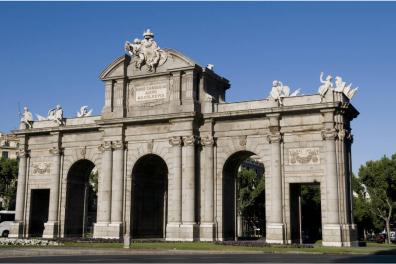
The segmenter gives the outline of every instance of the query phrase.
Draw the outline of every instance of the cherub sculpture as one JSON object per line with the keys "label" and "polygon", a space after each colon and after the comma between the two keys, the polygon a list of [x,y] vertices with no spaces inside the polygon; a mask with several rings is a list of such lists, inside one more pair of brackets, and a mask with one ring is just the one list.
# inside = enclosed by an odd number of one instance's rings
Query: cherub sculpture
{"label": "cherub sculpture", "polygon": [[77,112],[77,117],[84,117],[91,116],[93,109],[92,109],[88,111],[88,106],[83,106],[81,107],[79,112]]}
{"label": "cherub sculpture", "polygon": [[270,94],[270,98],[271,98],[276,101],[279,102],[279,105],[283,105],[283,98],[285,97],[296,96],[300,93],[300,89],[298,89],[292,93],[290,95],[290,90],[289,86],[284,86],[282,82],[277,80],[274,80],[272,84],[272,88]]}

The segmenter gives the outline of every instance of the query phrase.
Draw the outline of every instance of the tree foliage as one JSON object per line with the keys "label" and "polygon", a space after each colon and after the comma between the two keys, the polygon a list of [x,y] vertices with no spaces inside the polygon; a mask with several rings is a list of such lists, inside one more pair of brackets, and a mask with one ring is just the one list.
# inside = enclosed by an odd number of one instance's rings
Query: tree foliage
{"label": "tree foliage", "polygon": [[1,158],[0,161],[0,196],[4,201],[2,209],[11,210],[15,210],[15,204],[17,184],[18,170],[18,160],[12,159],[7,159]]}
{"label": "tree foliage", "polygon": [[[389,158],[385,156],[379,160],[366,162],[366,164],[361,166],[359,170],[359,176],[358,180],[361,187],[354,187],[358,190],[358,194],[362,196],[364,200],[358,198],[355,206],[355,210],[362,206],[362,208],[355,214],[363,220],[365,216],[361,211],[365,210],[365,205],[372,214],[372,216],[382,219],[387,233],[388,243],[390,243],[390,223],[394,218],[394,214],[396,202],[396,153]],[[362,203],[366,201],[366,204]]]}
{"label": "tree foliage", "polygon": [[252,169],[241,167],[241,169],[238,173],[238,191],[237,195],[238,197],[239,213],[242,217],[253,225],[260,228],[262,236],[265,231],[265,179],[264,175],[257,175],[256,171]]}

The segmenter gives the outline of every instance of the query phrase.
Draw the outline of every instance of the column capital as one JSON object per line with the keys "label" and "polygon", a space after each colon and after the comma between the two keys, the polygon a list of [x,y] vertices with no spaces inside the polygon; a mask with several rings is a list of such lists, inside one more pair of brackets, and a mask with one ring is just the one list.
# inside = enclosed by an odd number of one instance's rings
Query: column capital
{"label": "column capital", "polygon": [[283,134],[279,132],[277,133],[272,133],[267,135],[267,139],[270,144],[275,143],[281,143],[283,139]]}
{"label": "column capital", "polygon": [[191,135],[192,136],[184,136],[183,138],[183,142],[185,146],[194,146],[197,142],[197,138],[195,136]]}
{"label": "column capital", "polygon": [[353,136],[350,130],[344,129],[340,129],[337,136],[339,140],[349,142],[351,142],[352,144],[353,140]]}
{"label": "column capital", "polygon": [[49,153],[55,155],[55,156],[59,156],[63,154],[63,151],[64,149],[60,147],[53,147],[49,149]]}
{"label": "column capital", "polygon": [[338,132],[337,130],[333,128],[334,129],[325,129],[321,131],[322,139],[325,140],[335,140],[338,136]]}
{"label": "column capital", "polygon": [[124,150],[125,146],[124,142],[121,140],[116,140],[118,141],[114,141],[113,140],[112,145],[113,150]]}
{"label": "column capital", "polygon": [[173,146],[181,146],[182,144],[182,140],[180,136],[173,136],[175,137],[171,137],[169,140],[169,144]]}
{"label": "column capital", "polygon": [[105,141],[100,145],[98,146],[98,150],[101,152],[107,151],[111,151],[112,149],[112,145],[111,141]]}
{"label": "column capital", "polygon": [[216,142],[216,138],[211,136],[204,136],[206,137],[202,137],[200,142],[202,142],[200,143],[204,146],[214,146]]}
{"label": "column capital", "polygon": [[25,158],[29,156],[30,152],[30,150],[29,150],[24,146],[22,147],[20,147],[18,151],[18,157],[21,158]]}

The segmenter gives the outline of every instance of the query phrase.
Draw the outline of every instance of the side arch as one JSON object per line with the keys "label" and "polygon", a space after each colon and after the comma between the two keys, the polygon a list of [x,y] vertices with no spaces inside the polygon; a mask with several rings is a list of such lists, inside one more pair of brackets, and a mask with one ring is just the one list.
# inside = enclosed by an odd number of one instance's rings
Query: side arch
{"label": "side arch", "polygon": [[[216,165],[216,194],[215,198],[216,210],[216,217],[218,225],[217,234],[218,240],[235,239],[237,230],[236,229],[235,211],[233,212],[226,212],[226,214],[231,214],[234,222],[228,223],[223,223],[225,204],[223,200],[231,190],[227,189],[233,189],[232,197],[235,197],[235,184],[227,186],[227,180],[231,181],[232,177],[227,179],[224,176],[224,171],[233,171],[235,177],[237,164],[242,160],[254,155],[258,157],[265,169],[264,177],[265,177],[265,194],[266,198],[270,192],[267,187],[270,182],[270,146],[264,134],[262,135],[243,135],[239,136],[218,138],[216,152],[217,152]],[[267,207],[264,211],[267,216]]]}
{"label": "side arch", "polygon": [[67,237],[83,237],[88,232],[90,232],[94,222],[96,222],[96,194],[94,190],[95,184],[90,181],[90,174],[96,166],[93,162],[87,159],[81,159],[72,164],[69,169],[66,176],[64,219],[64,229],[63,234]]}

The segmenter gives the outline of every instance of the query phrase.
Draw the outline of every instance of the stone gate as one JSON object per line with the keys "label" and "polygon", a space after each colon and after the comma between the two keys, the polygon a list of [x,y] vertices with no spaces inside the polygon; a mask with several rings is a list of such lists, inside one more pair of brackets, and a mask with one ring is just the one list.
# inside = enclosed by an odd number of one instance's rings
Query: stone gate
{"label": "stone gate", "polygon": [[[351,184],[351,149],[352,139],[350,123],[359,113],[350,103],[348,94],[336,89],[326,80],[319,94],[300,96],[283,92],[284,87],[275,81],[269,98],[253,101],[226,103],[225,96],[230,82],[215,73],[212,65],[202,67],[181,53],[171,49],[160,49],[154,39],[153,32],[145,31],[144,39],[125,44],[127,53],[114,61],[99,75],[104,84],[105,100],[101,116],[82,115],[75,118],[63,118],[62,112],[39,121],[24,120],[19,130],[13,131],[20,139],[20,159],[15,222],[11,233],[12,237],[28,237],[38,232],[45,238],[64,237],[80,229],[83,206],[82,192],[87,173],[95,166],[98,172],[97,213],[93,233],[94,238],[113,238],[132,237],[163,238],[170,241],[219,241],[235,238],[236,229],[235,220],[235,172],[241,161],[252,155],[258,156],[265,168],[266,224],[266,242],[283,244],[292,242],[292,223],[293,219],[291,185],[297,183],[320,183],[323,245],[332,246],[350,246],[355,240],[356,228],[352,221]],[[44,223],[40,232],[40,221]]]}

